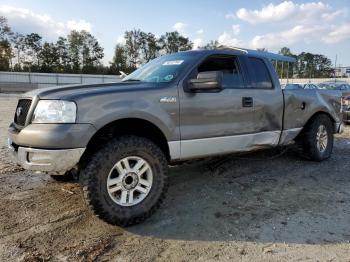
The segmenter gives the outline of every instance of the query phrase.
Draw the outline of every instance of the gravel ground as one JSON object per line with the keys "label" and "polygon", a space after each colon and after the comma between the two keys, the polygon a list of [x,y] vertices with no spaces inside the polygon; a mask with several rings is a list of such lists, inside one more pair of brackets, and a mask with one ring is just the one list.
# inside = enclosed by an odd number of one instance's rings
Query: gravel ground
{"label": "gravel ground", "polygon": [[345,133],[337,137],[332,158],[321,163],[317,163],[304,160],[298,156],[298,151],[292,147],[272,150],[241,156],[234,156],[194,162],[177,167],[172,167],[169,176],[170,186],[167,199],[161,209],[153,216],[142,224],[124,229],[106,224],[93,215],[85,206],[80,188],[77,183],[62,183],[56,182],[46,175],[37,175],[14,166],[9,160],[6,149],[7,126],[11,122],[17,100],[15,96],[0,95],[0,261],[108,261],[188,261],[192,260],[215,261],[249,261],[253,260],[286,261],[350,261],[350,177],[349,173],[350,161],[350,128],[347,126]]}

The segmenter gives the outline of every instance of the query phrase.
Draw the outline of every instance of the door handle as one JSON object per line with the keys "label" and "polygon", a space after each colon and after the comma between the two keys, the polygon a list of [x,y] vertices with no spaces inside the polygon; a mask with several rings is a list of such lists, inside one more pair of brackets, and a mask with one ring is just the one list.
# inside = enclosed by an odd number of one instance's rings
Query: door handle
{"label": "door handle", "polygon": [[245,107],[253,107],[253,98],[251,97],[242,97],[242,106]]}

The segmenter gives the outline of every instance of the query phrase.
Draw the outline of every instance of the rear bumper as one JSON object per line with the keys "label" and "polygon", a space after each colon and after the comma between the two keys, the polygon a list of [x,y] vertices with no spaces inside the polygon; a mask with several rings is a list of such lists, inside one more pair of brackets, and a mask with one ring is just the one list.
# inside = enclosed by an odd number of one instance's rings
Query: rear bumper
{"label": "rear bumper", "polygon": [[61,174],[64,174],[65,172],[70,170],[77,165],[79,161],[85,150],[85,148],[63,149],[52,150],[23,147],[20,146],[17,148],[14,147],[11,140],[9,138],[8,143],[8,147],[11,155],[14,162],[20,165],[25,169],[34,171],[49,172]]}

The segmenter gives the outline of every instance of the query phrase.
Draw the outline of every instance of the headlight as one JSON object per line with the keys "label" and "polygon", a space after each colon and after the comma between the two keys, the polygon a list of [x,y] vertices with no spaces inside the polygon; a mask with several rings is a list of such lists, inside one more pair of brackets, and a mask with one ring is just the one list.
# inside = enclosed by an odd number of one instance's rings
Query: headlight
{"label": "headlight", "polygon": [[40,100],[37,105],[35,109],[33,118],[32,123],[74,123],[76,120],[76,104],[70,101],[56,100]]}

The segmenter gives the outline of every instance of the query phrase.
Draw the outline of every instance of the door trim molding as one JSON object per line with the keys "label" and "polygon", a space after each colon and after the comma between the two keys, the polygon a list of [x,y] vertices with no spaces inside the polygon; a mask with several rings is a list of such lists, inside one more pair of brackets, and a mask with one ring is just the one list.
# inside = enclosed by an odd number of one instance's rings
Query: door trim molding
{"label": "door trim molding", "polygon": [[170,155],[172,160],[186,159],[209,156],[228,153],[241,152],[276,146],[278,145],[281,134],[281,131],[267,131],[258,133],[229,136],[216,137],[197,139],[177,141],[172,141],[168,143],[169,147]]}

